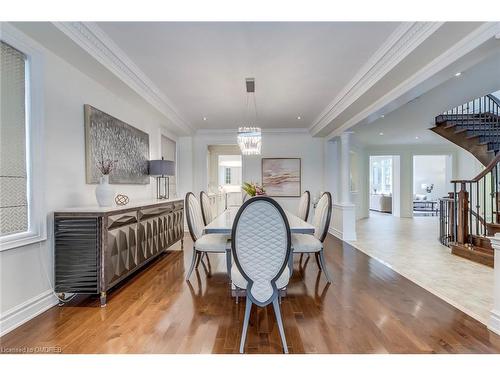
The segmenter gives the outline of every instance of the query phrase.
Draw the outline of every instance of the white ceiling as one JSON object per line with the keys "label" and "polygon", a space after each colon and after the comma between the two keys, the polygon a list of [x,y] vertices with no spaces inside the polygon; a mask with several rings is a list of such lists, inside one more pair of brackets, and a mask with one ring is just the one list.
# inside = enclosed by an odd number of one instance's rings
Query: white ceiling
{"label": "white ceiling", "polygon": [[177,111],[195,128],[216,129],[238,127],[246,115],[245,103],[246,97],[244,81],[246,77],[255,77],[258,115],[258,125],[264,128],[305,128],[310,126],[315,119],[339,93],[396,28],[400,23],[379,22],[283,23],[165,23],[122,22],[116,23],[100,22],[99,26],[155,84],[170,100]]}

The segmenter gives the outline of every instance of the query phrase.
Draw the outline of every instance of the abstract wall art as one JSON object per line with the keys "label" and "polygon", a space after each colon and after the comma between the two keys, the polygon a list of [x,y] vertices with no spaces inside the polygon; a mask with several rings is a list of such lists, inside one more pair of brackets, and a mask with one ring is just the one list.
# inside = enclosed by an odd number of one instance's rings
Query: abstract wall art
{"label": "abstract wall art", "polygon": [[266,195],[278,197],[299,197],[301,193],[301,158],[262,158],[262,182]]}
{"label": "abstract wall art", "polygon": [[117,160],[116,165],[110,175],[109,180],[110,184],[147,184],[151,182],[148,173],[149,147],[149,135],[142,131],[130,125],[87,104],[84,108],[86,163],[86,182],[90,184],[98,183],[101,175],[97,165],[100,160]]}

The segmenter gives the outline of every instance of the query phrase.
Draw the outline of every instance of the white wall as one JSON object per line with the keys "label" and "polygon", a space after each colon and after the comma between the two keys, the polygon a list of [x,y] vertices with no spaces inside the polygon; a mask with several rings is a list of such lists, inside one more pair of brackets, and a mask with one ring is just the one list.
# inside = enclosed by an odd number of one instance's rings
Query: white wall
{"label": "white wall", "polygon": [[[46,241],[22,247],[0,252],[0,295],[1,331],[6,331],[35,314],[53,305],[56,301],[52,293],[53,272],[52,267],[53,259],[52,214],[55,210],[66,207],[96,204],[94,193],[95,185],[86,185],[85,180],[85,157],[83,113],[83,104],[90,104],[148,133],[150,137],[150,158],[160,158],[161,134],[165,132],[162,126],[167,121],[152,108],[149,112],[146,105],[142,108],[134,106],[115,93],[110,91],[35,42],[30,41],[44,55],[44,115],[45,130],[43,139],[35,140],[45,145],[45,186],[40,187],[45,193],[47,216],[48,237]],[[115,185],[116,192],[127,194],[131,200],[154,197],[154,184],[146,185]],[[182,167],[190,163],[184,156],[180,161]],[[183,150],[188,146],[185,142],[181,142]],[[183,171],[180,176],[185,177]]]}
{"label": "white wall", "polygon": [[[450,156],[442,155],[416,155],[413,159],[413,192],[416,194],[426,195],[428,200],[437,200],[437,199],[448,195],[449,189],[449,181],[447,181],[446,176],[447,158]],[[434,187],[431,193],[427,193],[425,189],[422,189],[422,184],[433,184]]]}
{"label": "white wall", "polygon": [[[243,181],[251,181],[261,183],[261,158],[266,157],[301,157],[302,169],[302,182],[301,191],[309,190],[313,196],[319,192],[324,190],[323,183],[323,139],[311,137],[305,130],[264,130],[262,137],[262,154],[258,156],[242,156],[242,173]],[[221,145],[236,144],[236,131],[215,131],[200,131],[193,138],[193,181],[192,190],[196,193],[202,190],[206,190],[208,185],[207,166],[207,151],[209,145]],[[297,212],[299,198],[276,198],[279,203],[286,209],[292,212]]]}

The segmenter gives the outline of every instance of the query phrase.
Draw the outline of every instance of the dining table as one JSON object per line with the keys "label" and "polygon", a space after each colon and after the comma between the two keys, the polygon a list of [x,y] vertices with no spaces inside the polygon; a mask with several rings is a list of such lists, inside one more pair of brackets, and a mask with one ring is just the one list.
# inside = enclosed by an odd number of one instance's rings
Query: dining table
{"label": "dining table", "polygon": [[[224,234],[229,236],[231,235],[233,223],[236,217],[239,207],[230,207],[225,210],[212,221],[204,227],[204,234]],[[286,216],[289,223],[291,233],[314,234],[315,227],[293,214],[286,210],[284,210]],[[238,290],[232,282],[231,284],[231,295],[236,298],[236,303],[238,303],[238,298],[246,295],[244,290]],[[280,290],[280,297],[286,296],[286,287]]]}
{"label": "dining table", "polygon": [[[209,234],[213,233],[231,235],[233,223],[237,214],[239,207],[229,207],[214,219],[214,220],[204,227],[204,233]],[[291,233],[314,234],[315,227],[309,223],[306,222],[294,214],[284,210],[289,223]]]}

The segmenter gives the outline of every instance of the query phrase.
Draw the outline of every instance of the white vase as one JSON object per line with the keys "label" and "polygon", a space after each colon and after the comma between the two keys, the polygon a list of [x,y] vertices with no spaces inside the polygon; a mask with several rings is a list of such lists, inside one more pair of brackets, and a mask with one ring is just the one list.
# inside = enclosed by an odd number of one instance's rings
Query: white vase
{"label": "white vase", "polygon": [[95,193],[98,204],[102,207],[108,207],[113,205],[114,193],[113,189],[109,183],[109,175],[104,175],[100,177],[100,183],[96,186]]}

